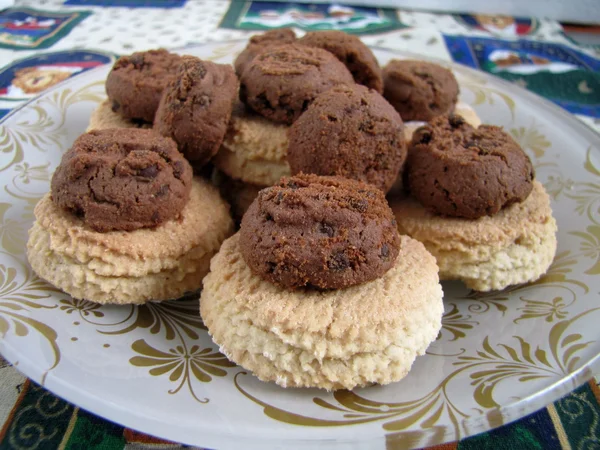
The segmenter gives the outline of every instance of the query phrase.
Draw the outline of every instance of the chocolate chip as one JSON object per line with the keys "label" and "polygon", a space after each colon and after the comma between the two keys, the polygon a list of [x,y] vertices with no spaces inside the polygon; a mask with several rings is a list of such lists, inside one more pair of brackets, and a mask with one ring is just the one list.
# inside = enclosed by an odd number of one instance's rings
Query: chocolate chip
{"label": "chocolate chip", "polygon": [[167,185],[161,185],[161,186],[155,195],[156,197],[160,197],[165,195],[168,194],[169,190],[169,186]]}
{"label": "chocolate chip", "polygon": [[389,255],[389,246],[386,244],[384,244],[381,249],[381,255],[382,257],[387,258]]}
{"label": "chocolate chip", "polygon": [[335,233],[334,228],[329,225],[325,223],[320,223],[319,230],[321,233],[325,234],[329,237],[333,237]]}
{"label": "chocolate chip", "polygon": [[363,213],[367,211],[369,203],[366,200],[362,199],[356,199],[352,198],[349,203],[351,207],[359,212]]}
{"label": "chocolate chip", "polygon": [[154,178],[158,175],[159,171],[157,165],[154,165],[141,169],[138,173],[139,176],[147,178]]}
{"label": "chocolate chip", "polygon": [[331,258],[328,262],[328,267],[330,270],[339,271],[344,270],[348,268],[350,264],[348,258],[345,253],[341,252],[333,254]]}
{"label": "chocolate chip", "polygon": [[432,133],[430,129],[426,127],[419,127],[415,132],[417,142],[422,144],[426,144],[430,142],[432,138]]}
{"label": "chocolate chip", "polygon": [[137,69],[138,69],[142,68],[145,62],[143,55],[141,54],[135,53],[137,54],[133,54],[129,59],[129,62]]}
{"label": "chocolate chip", "polygon": [[453,128],[457,128],[464,124],[465,124],[465,122],[464,118],[459,115],[455,114],[453,114],[449,116],[449,123]]}
{"label": "chocolate chip", "polygon": [[180,179],[182,174],[184,170],[184,163],[181,161],[175,161],[173,165],[173,175],[178,179]]}

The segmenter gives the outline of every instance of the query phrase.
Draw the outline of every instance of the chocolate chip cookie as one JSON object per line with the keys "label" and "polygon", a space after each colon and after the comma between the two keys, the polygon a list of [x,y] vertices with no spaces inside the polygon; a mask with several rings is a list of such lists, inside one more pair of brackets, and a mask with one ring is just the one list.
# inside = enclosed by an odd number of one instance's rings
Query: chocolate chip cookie
{"label": "chocolate chip cookie", "polygon": [[288,161],[293,174],[301,172],[323,175],[338,175],[367,182],[386,192],[391,188],[406,158],[407,149],[403,133],[403,121],[394,109],[380,94],[363,86],[355,84],[335,87],[318,96],[313,103],[289,129]]}
{"label": "chocolate chip cookie", "polygon": [[275,122],[291,124],[304,112],[317,95],[337,85],[344,84],[355,84],[352,75],[344,65],[330,53],[323,49],[291,44],[266,49],[257,55],[249,64],[240,79],[240,99],[256,112]]}
{"label": "chocolate chip cookie", "polygon": [[466,123],[462,117],[455,115],[437,117],[427,125],[415,131],[409,148],[407,164],[407,178],[411,193],[427,208],[441,215],[474,219],[487,215],[494,215],[506,206],[525,200],[531,192],[534,175],[534,170],[530,160],[517,143],[499,127],[488,125],[482,125],[475,129]]}
{"label": "chocolate chip cookie", "polygon": [[154,227],[169,219],[176,217],[182,210],[189,198],[192,178],[192,168],[178,151],[175,142],[150,130],[125,128],[94,131],[81,135],[64,155],[51,181],[51,192],[54,203],[82,218],[87,226],[96,231],[103,232],[114,230],[128,231],[146,227]]}
{"label": "chocolate chip cookie", "polygon": [[288,178],[283,178],[279,184],[261,191],[242,219],[240,234],[240,245],[241,253],[249,267],[259,276],[280,286],[291,289],[309,286],[324,289],[337,289],[359,284],[378,278],[393,266],[399,251],[399,240],[395,220],[382,192],[368,184],[339,177],[325,177],[301,174]]}
{"label": "chocolate chip cookie", "polygon": [[224,138],[238,91],[238,82],[233,69],[230,65],[217,64],[191,56],[184,56],[176,71],[176,76],[166,87],[157,112],[154,127],[160,134],[173,138],[177,144],[178,148],[196,169],[202,168],[218,150]]}
{"label": "chocolate chip cookie", "polygon": [[383,91],[383,79],[381,69],[373,53],[357,36],[346,33],[342,31],[332,30],[320,31],[310,32],[298,40],[298,44],[321,48],[331,53],[337,58],[346,66],[353,76],[356,83],[364,85],[375,90],[381,94]]}
{"label": "chocolate chip cookie", "polygon": [[119,58],[114,65],[106,80],[106,91],[113,110],[127,119],[141,120],[152,124],[163,91],[167,84],[174,78],[176,69],[180,61],[181,57],[166,50],[160,49],[143,52],[138,52]]}
{"label": "chocolate chip cookie", "polygon": [[383,68],[384,90],[384,96],[398,111],[404,121],[429,121],[436,116],[452,112],[458,99],[459,89],[458,83],[451,71],[433,63],[415,60],[392,60]]}
{"label": "chocolate chip cookie", "polygon": [[240,53],[234,62],[235,73],[240,77],[249,63],[255,56],[266,48],[286,44],[294,43],[296,40],[296,34],[291,28],[283,28],[281,29],[274,29],[258,35],[253,35],[249,40],[249,42],[245,49]]}

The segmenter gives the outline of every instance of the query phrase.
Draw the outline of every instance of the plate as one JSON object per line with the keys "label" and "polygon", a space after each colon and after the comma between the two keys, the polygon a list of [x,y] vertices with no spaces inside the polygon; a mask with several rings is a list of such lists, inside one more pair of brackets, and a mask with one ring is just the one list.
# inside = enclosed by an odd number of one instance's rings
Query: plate
{"label": "plate", "polygon": [[[461,85],[461,100],[473,106],[484,122],[504,126],[529,154],[550,196],[559,228],[557,256],[547,275],[535,283],[486,294],[471,293],[459,283],[444,283],[445,311],[441,333],[405,379],[395,384],[332,393],[309,389],[286,389],[262,382],[225,359],[212,342],[199,316],[195,299],[140,306],[103,306],[72,299],[34,276],[23,252],[36,201],[48,190],[50,178],[63,153],[86,127],[91,112],[104,98],[103,84],[110,67],[101,67],[69,79],[7,116],[0,125],[0,188],[0,352],[21,371],[56,394],[85,409],[136,430],[183,443],[215,448],[264,448],[277,445],[293,448],[395,447],[420,447],[462,438],[513,421],[565,395],[600,369],[599,294],[600,288],[600,136],[561,109],[519,88],[465,67],[451,65]],[[186,48],[181,52],[229,64],[246,43],[228,42]],[[386,50],[373,49],[380,62],[407,56]]]}

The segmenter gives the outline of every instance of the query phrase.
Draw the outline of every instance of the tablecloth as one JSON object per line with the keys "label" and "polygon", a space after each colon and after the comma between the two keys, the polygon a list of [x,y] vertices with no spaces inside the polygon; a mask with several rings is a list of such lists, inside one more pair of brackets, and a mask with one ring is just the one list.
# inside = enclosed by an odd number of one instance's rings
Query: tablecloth
{"label": "tablecloth", "polygon": [[[543,19],[457,14],[438,14],[382,8],[349,6],[338,3],[311,5],[288,2],[267,2],[207,0],[21,0],[0,14],[0,117],[55,83],[102,64],[113,62],[118,55],[156,47],[179,47],[211,41],[243,39],[261,30],[292,25],[298,32],[327,29],[338,29],[357,34],[368,44],[462,63],[494,74],[544,96],[572,113],[591,127],[600,132],[600,46],[582,44],[572,40],[558,22]],[[0,448],[101,449],[181,448],[176,444],[150,437],[99,418],[64,401],[28,380],[0,358]],[[559,401],[512,424],[459,442],[444,444],[439,448],[600,448],[600,393],[596,380],[592,380]]]}

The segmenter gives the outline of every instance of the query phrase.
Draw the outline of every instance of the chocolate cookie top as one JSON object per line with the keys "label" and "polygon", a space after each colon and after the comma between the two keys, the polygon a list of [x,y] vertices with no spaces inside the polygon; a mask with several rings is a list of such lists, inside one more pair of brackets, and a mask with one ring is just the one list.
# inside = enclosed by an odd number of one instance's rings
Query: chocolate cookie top
{"label": "chocolate cookie top", "polygon": [[380,94],[363,86],[355,84],[335,87],[319,95],[311,105],[289,129],[288,160],[292,174],[302,172],[323,175],[338,175],[367,182],[386,192],[391,188],[406,158],[407,148],[403,133],[403,123],[401,117],[394,109]]}
{"label": "chocolate cookie top", "polygon": [[339,289],[373,280],[381,276],[392,267],[399,252],[400,242],[395,220],[382,192],[365,183],[338,177],[329,177],[302,174],[288,178],[283,178],[279,184],[262,190],[242,219],[240,234],[240,249],[244,259],[253,272],[265,279],[284,288],[315,287],[321,289]]}
{"label": "chocolate cookie top", "polygon": [[352,76],[345,66],[330,53],[319,48],[315,48],[293,44],[269,48],[261,52],[251,61],[241,77],[240,99],[255,111],[273,121],[289,124],[293,123],[315,98],[319,94],[339,84],[355,84]]}
{"label": "chocolate cookie top", "polygon": [[204,61],[192,56],[184,56],[176,71],[176,76],[166,87],[156,115],[154,127],[160,134],[173,138],[177,144],[178,148],[196,169],[202,168],[218,150],[224,138],[238,91],[238,81],[231,66]]}
{"label": "chocolate cookie top", "polygon": [[298,40],[298,44],[321,48],[331,53],[337,58],[346,66],[353,76],[356,83],[364,85],[375,90],[381,94],[383,91],[383,81],[382,72],[376,59],[372,52],[357,36],[351,35],[342,31],[332,30],[320,31],[310,32]]}
{"label": "chocolate cookie top", "polygon": [[481,125],[476,129],[467,124],[462,117],[455,115],[437,117],[429,125],[419,128],[414,134],[409,149],[407,164],[407,179],[411,193],[426,207],[442,215],[475,219],[487,215],[493,215],[508,205],[525,200],[533,189],[534,169],[528,157],[514,140],[498,126]]}
{"label": "chocolate cookie top", "polygon": [[234,62],[235,71],[239,78],[240,77],[250,61],[259,53],[265,49],[270,47],[293,43],[296,41],[296,34],[291,28],[284,28],[282,29],[274,29],[258,35],[254,35],[250,37],[248,44],[244,50],[240,53]]}
{"label": "chocolate cookie top", "polygon": [[154,227],[165,221],[177,217],[189,199],[192,180],[192,170],[189,164],[178,151],[175,142],[150,130],[120,128],[116,129],[94,130],[80,136],[63,156],[61,163],[54,173],[51,183],[52,200],[59,206],[81,216],[89,227],[100,232],[119,230],[129,231],[145,227]]}
{"label": "chocolate cookie top", "polygon": [[433,63],[413,60],[391,60],[383,70],[384,88],[384,97],[397,109],[404,121],[416,120],[421,121],[429,121],[436,116],[452,112],[458,99],[459,87],[457,82],[451,71]]}
{"label": "chocolate cookie top", "polygon": [[129,56],[123,56],[116,61],[106,80],[106,90],[108,97],[112,104],[112,110],[129,119],[137,119],[152,123],[164,88],[175,77],[175,70],[182,57],[162,49],[143,52],[136,52]]}

